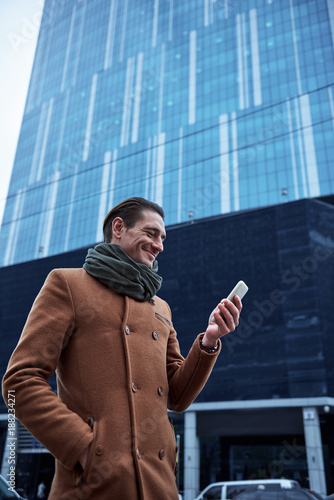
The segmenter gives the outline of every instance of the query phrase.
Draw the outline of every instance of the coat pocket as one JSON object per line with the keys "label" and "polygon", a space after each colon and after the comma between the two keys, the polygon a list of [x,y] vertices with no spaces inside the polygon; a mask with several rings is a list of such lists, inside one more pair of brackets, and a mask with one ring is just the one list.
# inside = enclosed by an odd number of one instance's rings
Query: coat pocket
{"label": "coat pocket", "polygon": [[173,438],[172,439],[173,447],[172,445],[171,456],[172,460],[171,464],[175,475],[177,474],[178,466],[178,457],[179,447],[177,444],[176,440],[175,431],[172,419],[168,416],[169,423],[171,427],[172,431]]}
{"label": "coat pocket", "polygon": [[84,485],[87,479],[89,473],[91,469],[95,453],[97,434],[97,423],[91,415],[88,419],[88,423],[93,431],[93,439],[90,445],[86,462],[85,469],[82,468],[81,464],[77,463],[75,469],[75,486],[80,487]]}

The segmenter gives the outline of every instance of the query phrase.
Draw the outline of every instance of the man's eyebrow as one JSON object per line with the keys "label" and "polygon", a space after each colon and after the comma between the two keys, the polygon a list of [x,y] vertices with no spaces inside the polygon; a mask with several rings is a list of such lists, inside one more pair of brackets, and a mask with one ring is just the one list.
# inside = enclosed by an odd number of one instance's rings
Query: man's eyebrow
{"label": "man's eyebrow", "polygon": [[[161,233],[161,232],[160,228],[153,226],[145,226],[144,229],[147,230],[153,231],[157,233]],[[163,240],[166,239],[166,234],[164,233],[162,233],[162,238]]]}

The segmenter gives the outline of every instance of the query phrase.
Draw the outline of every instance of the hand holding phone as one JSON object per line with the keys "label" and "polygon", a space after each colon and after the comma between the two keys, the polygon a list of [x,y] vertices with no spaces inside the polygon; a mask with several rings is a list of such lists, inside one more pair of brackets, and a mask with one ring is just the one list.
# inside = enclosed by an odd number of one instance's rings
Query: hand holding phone
{"label": "hand holding phone", "polygon": [[[244,297],[248,290],[248,286],[243,282],[245,281],[240,280],[227,297],[227,299],[233,302],[233,299],[236,294],[241,299]],[[210,321],[216,323],[216,321],[213,315],[214,314],[211,314],[210,319]]]}

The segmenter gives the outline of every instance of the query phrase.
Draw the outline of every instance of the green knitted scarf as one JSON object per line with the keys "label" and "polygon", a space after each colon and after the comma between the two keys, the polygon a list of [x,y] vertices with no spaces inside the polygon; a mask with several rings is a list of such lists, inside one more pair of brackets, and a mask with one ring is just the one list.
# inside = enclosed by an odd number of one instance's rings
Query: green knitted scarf
{"label": "green knitted scarf", "polygon": [[136,262],[128,256],[121,246],[114,244],[101,243],[93,248],[89,249],[83,267],[89,274],[117,293],[123,295],[127,295],[139,301],[149,301],[157,293],[161,286],[162,282],[162,278],[157,274],[158,268],[158,262],[154,261],[152,270],[144,264]]}

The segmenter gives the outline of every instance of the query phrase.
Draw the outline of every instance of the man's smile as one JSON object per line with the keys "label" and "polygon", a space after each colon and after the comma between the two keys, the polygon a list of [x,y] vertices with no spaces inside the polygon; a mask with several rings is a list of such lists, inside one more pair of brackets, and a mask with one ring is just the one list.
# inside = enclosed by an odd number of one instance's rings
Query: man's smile
{"label": "man's smile", "polygon": [[151,251],[145,248],[144,247],[144,251],[148,253],[152,258],[153,256],[153,259],[155,259],[157,255]]}

